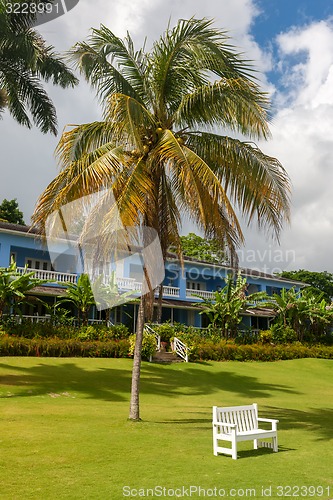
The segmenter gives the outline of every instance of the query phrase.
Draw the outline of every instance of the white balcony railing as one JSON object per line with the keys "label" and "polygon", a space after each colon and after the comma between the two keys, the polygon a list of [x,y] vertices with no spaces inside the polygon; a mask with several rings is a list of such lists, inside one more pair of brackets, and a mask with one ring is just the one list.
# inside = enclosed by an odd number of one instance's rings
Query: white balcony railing
{"label": "white balcony railing", "polygon": [[195,299],[199,297],[204,299],[209,298],[214,298],[214,292],[210,291],[202,290],[186,289],[186,297],[189,298],[193,297]]}
{"label": "white balcony railing", "polygon": [[117,284],[119,289],[129,291],[131,290],[140,292],[142,289],[142,283],[138,282],[133,278],[129,278],[121,277],[122,278],[117,277]]}
{"label": "white balcony railing", "polygon": [[[131,278],[117,278],[117,284],[120,290],[131,290],[139,292],[143,291],[142,290],[142,283],[135,281],[135,279]],[[179,297],[180,293],[179,292],[180,289],[177,287],[167,286],[163,286],[163,296],[166,296]],[[158,289],[155,294],[158,295]]]}
{"label": "white balcony railing", "polygon": [[40,279],[47,280],[64,283],[75,283],[77,279],[77,274],[61,272],[45,270],[36,269],[20,267],[17,267],[17,271],[22,274],[25,272],[33,272],[35,273],[34,277]]}
{"label": "white balcony railing", "polygon": [[163,296],[179,297],[180,295],[180,289],[177,287],[167,286],[163,286]]}

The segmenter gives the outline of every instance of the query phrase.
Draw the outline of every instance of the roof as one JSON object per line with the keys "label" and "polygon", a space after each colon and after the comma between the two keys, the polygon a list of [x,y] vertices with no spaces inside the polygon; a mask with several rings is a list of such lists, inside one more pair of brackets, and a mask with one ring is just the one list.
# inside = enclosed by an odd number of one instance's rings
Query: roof
{"label": "roof", "polygon": [[6,222],[0,221],[0,229],[3,229],[9,231],[15,231],[23,233],[31,233],[36,235],[40,234],[36,227],[34,228],[30,226],[17,224]]}
{"label": "roof", "polygon": [[37,286],[27,292],[27,295],[44,295],[57,297],[60,296],[64,296],[66,293],[66,289],[64,288],[52,286],[47,286],[43,285],[41,286]]}
{"label": "roof", "polygon": [[276,316],[276,312],[273,309],[256,307],[257,308],[246,309],[242,314],[246,315],[247,316],[268,317],[271,318]]}

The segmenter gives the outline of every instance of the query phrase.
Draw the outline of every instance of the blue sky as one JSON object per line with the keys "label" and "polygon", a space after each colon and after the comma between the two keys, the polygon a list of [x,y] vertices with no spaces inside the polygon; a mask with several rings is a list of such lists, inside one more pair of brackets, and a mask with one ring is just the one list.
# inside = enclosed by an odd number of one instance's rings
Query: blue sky
{"label": "blue sky", "polygon": [[[259,11],[251,27],[251,31],[255,40],[259,46],[268,51],[272,51],[275,58],[278,58],[278,47],[276,37],[281,33],[287,32],[294,28],[298,28],[307,26],[324,19],[329,19],[333,14],[333,3],[327,0],[258,0],[255,3]],[[267,73],[270,81],[277,85],[281,85],[281,73],[274,65]],[[298,60],[306,57],[306,53],[302,53],[297,55]]]}
{"label": "blue sky", "polygon": [[261,13],[257,18],[253,27],[253,32],[257,42],[264,46],[272,42],[272,35],[289,30],[292,26],[300,26],[312,23],[327,18],[333,14],[332,2],[325,0],[258,0],[256,3]]}
{"label": "blue sky", "polygon": [[[253,61],[259,73],[263,88],[270,93],[273,105],[272,139],[259,145],[264,152],[278,158],[289,173],[293,185],[292,202],[292,219],[290,227],[286,226],[279,243],[258,232],[255,226],[245,228],[246,246],[240,251],[244,266],[273,271],[300,268],[333,271],[332,247],[333,242],[333,0],[212,0],[114,0],[110,2],[103,0],[81,0],[72,11],[57,19],[39,27],[46,40],[60,52],[68,49],[77,41],[86,39],[91,27],[98,27],[102,22],[121,37],[129,30],[138,46],[147,37],[150,43],[163,32],[170,20],[173,25],[179,18],[200,17],[214,18],[216,26],[229,31],[233,43]],[[6,114],[0,123],[1,169],[0,198],[17,198],[28,223],[37,198],[56,174],[58,169],[53,153],[59,138],[43,135],[37,128],[30,131],[19,126]],[[100,110],[96,98],[85,82],[73,91],[47,87],[57,108],[60,134],[66,124],[90,122],[100,118]],[[185,224],[184,233],[191,227]]]}

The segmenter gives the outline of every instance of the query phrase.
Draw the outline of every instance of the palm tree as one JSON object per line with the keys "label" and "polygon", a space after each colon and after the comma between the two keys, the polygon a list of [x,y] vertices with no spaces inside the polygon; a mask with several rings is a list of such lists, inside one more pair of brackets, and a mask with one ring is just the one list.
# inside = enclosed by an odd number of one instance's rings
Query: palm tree
{"label": "palm tree", "polygon": [[[27,112],[29,109],[33,122],[45,133],[50,132],[56,135],[57,131],[57,121],[55,108],[51,100],[41,84],[41,81],[50,82],[63,88],[73,87],[79,82],[52,47],[48,46],[43,38],[36,30],[32,29],[36,14],[21,14],[7,13],[6,8],[7,2],[0,0],[0,115],[7,108],[16,121],[22,125],[31,128],[31,120]],[[28,0],[27,4],[45,4],[45,0]]]}
{"label": "palm tree", "polygon": [[[181,259],[181,243],[179,233],[183,214],[195,221],[206,237],[214,238],[234,256],[236,248],[244,241],[240,223],[235,212],[236,206],[249,223],[256,218],[260,226],[270,228],[278,237],[283,221],[289,217],[289,182],[287,174],[277,159],[267,156],[255,144],[215,132],[219,128],[245,135],[251,139],[269,137],[268,118],[269,101],[256,82],[253,69],[233,48],[226,33],[212,27],[212,20],[193,18],[189,20],[180,20],[173,29],[168,29],[154,44],[149,53],[143,49],[136,51],[129,34],[124,42],[104,26],[93,30],[87,42],[78,43],[70,53],[77,66],[97,92],[104,107],[103,121],[75,126],[62,134],[57,151],[62,168],[59,174],[46,189],[40,198],[35,209],[34,223],[43,225],[50,214],[66,203],[105,187],[113,192],[123,224],[127,226],[147,225],[155,229],[159,236],[164,260],[169,246],[174,245]],[[147,297],[142,297],[137,325],[137,346],[133,366],[130,419],[139,419],[139,385],[143,321]],[[112,239],[112,219],[115,210],[110,211],[104,222],[104,248]]]}

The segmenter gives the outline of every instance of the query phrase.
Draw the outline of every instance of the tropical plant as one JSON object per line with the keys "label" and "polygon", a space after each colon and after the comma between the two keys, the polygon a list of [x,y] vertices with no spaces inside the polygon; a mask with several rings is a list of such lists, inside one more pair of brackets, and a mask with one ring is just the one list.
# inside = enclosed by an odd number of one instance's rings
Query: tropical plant
{"label": "tropical plant", "polygon": [[0,268],[0,322],[6,309],[9,314],[12,312],[21,314],[20,310],[20,306],[24,303],[28,301],[27,293],[35,287],[46,283],[48,281],[37,278],[34,278],[35,272],[28,272],[26,267],[22,274],[18,271],[16,263],[12,260],[10,267]]}
{"label": "tropical plant", "polygon": [[[57,134],[57,121],[55,107],[41,83],[51,81],[54,85],[58,85],[64,88],[73,87],[79,82],[57,53],[52,46],[48,46],[43,38],[36,30],[32,29],[36,16],[34,12],[38,11],[38,5],[45,4],[45,0],[26,0],[27,7],[26,14],[8,12],[8,0],[0,0],[0,118],[2,110],[7,109],[18,123],[31,129],[31,120],[27,112],[29,109],[33,122],[45,133],[50,132]],[[34,9],[30,8],[34,4]]]}
{"label": "tropical plant", "polygon": [[236,278],[230,273],[225,280],[226,284],[220,291],[215,291],[212,298],[207,298],[203,299],[200,295],[202,302],[195,305],[201,309],[200,314],[204,314],[210,319],[210,326],[212,329],[219,330],[224,338],[233,337],[237,336],[237,328],[241,320],[241,314],[244,310],[256,307],[256,302],[260,301],[262,307],[269,304],[266,292],[256,292],[251,294],[247,294],[247,281],[239,272]]}
{"label": "tropical plant", "polygon": [[293,288],[288,290],[283,289],[280,294],[273,294],[274,302],[273,306],[276,312],[276,318],[275,323],[285,328],[287,327],[291,328],[296,332],[298,340],[301,341],[304,339],[304,335],[308,334],[314,337],[318,337],[323,334],[332,323],[333,317],[333,309],[329,308],[325,300],[322,296],[318,296],[310,294],[305,290],[297,291]]}
{"label": "tropical plant", "polygon": [[106,283],[104,275],[98,276],[96,280],[92,284],[92,290],[100,308],[105,310],[107,319],[110,323],[110,317],[112,309],[118,305],[123,303],[134,299],[132,291],[120,292],[118,285],[115,271],[112,271],[107,282]]}
{"label": "tropical plant", "polygon": [[95,304],[94,294],[93,293],[88,275],[83,273],[79,277],[76,283],[66,283],[66,296],[60,296],[58,300],[57,304],[61,305],[65,303],[70,303],[74,305],[77,311],[77,316],[79,324],[87,325],[88,321],[90,308]]}
{"label": "tropical plant", "polygon": [[[256,83],[252,66],[233,49],[226,33],[212,27],[211,19],[180,20],[173,29],[168,29],[154,44],[150,52],[143,49],[136,51],[129,34],[124,42],[104,26],[93,30],[88,42],[78,43],[70,53],[77,66],[96,90],[104,107],[104,121],[76,126],[63,133],[56,151],[63,169],[50,184],[39,199],[33,219],[35,223],[43,225],[50,214],[65,204],[105,187],[114,195],[122,222],[126,226],[146,225],[155,229],[160,239],[163,257],[166,258],[168,248],[173,244],[181,260],[182,255],[179,231],[183,214],[189,216],[202,230],[205,237],[214,238],[234,257],[236,248],[244,239],[234,205],[249,222],[256,218],[260,225],[271,229],[278,235],[284,220],[289,218],[289,182],[287,174],[277,159],[267,156],[255,144],[213,132],[219,127],[246,135],[251,139],[269,137],[268,116],[269,100]],[[134,356],[130,413],[131,420],[139,419],[139,384],[143,327],[149,299],[143,296],[139,308],[137,326],[137,345]],[[104,249],[112,244],[113,233],[114,207],[110,208],[104,219]]]}

